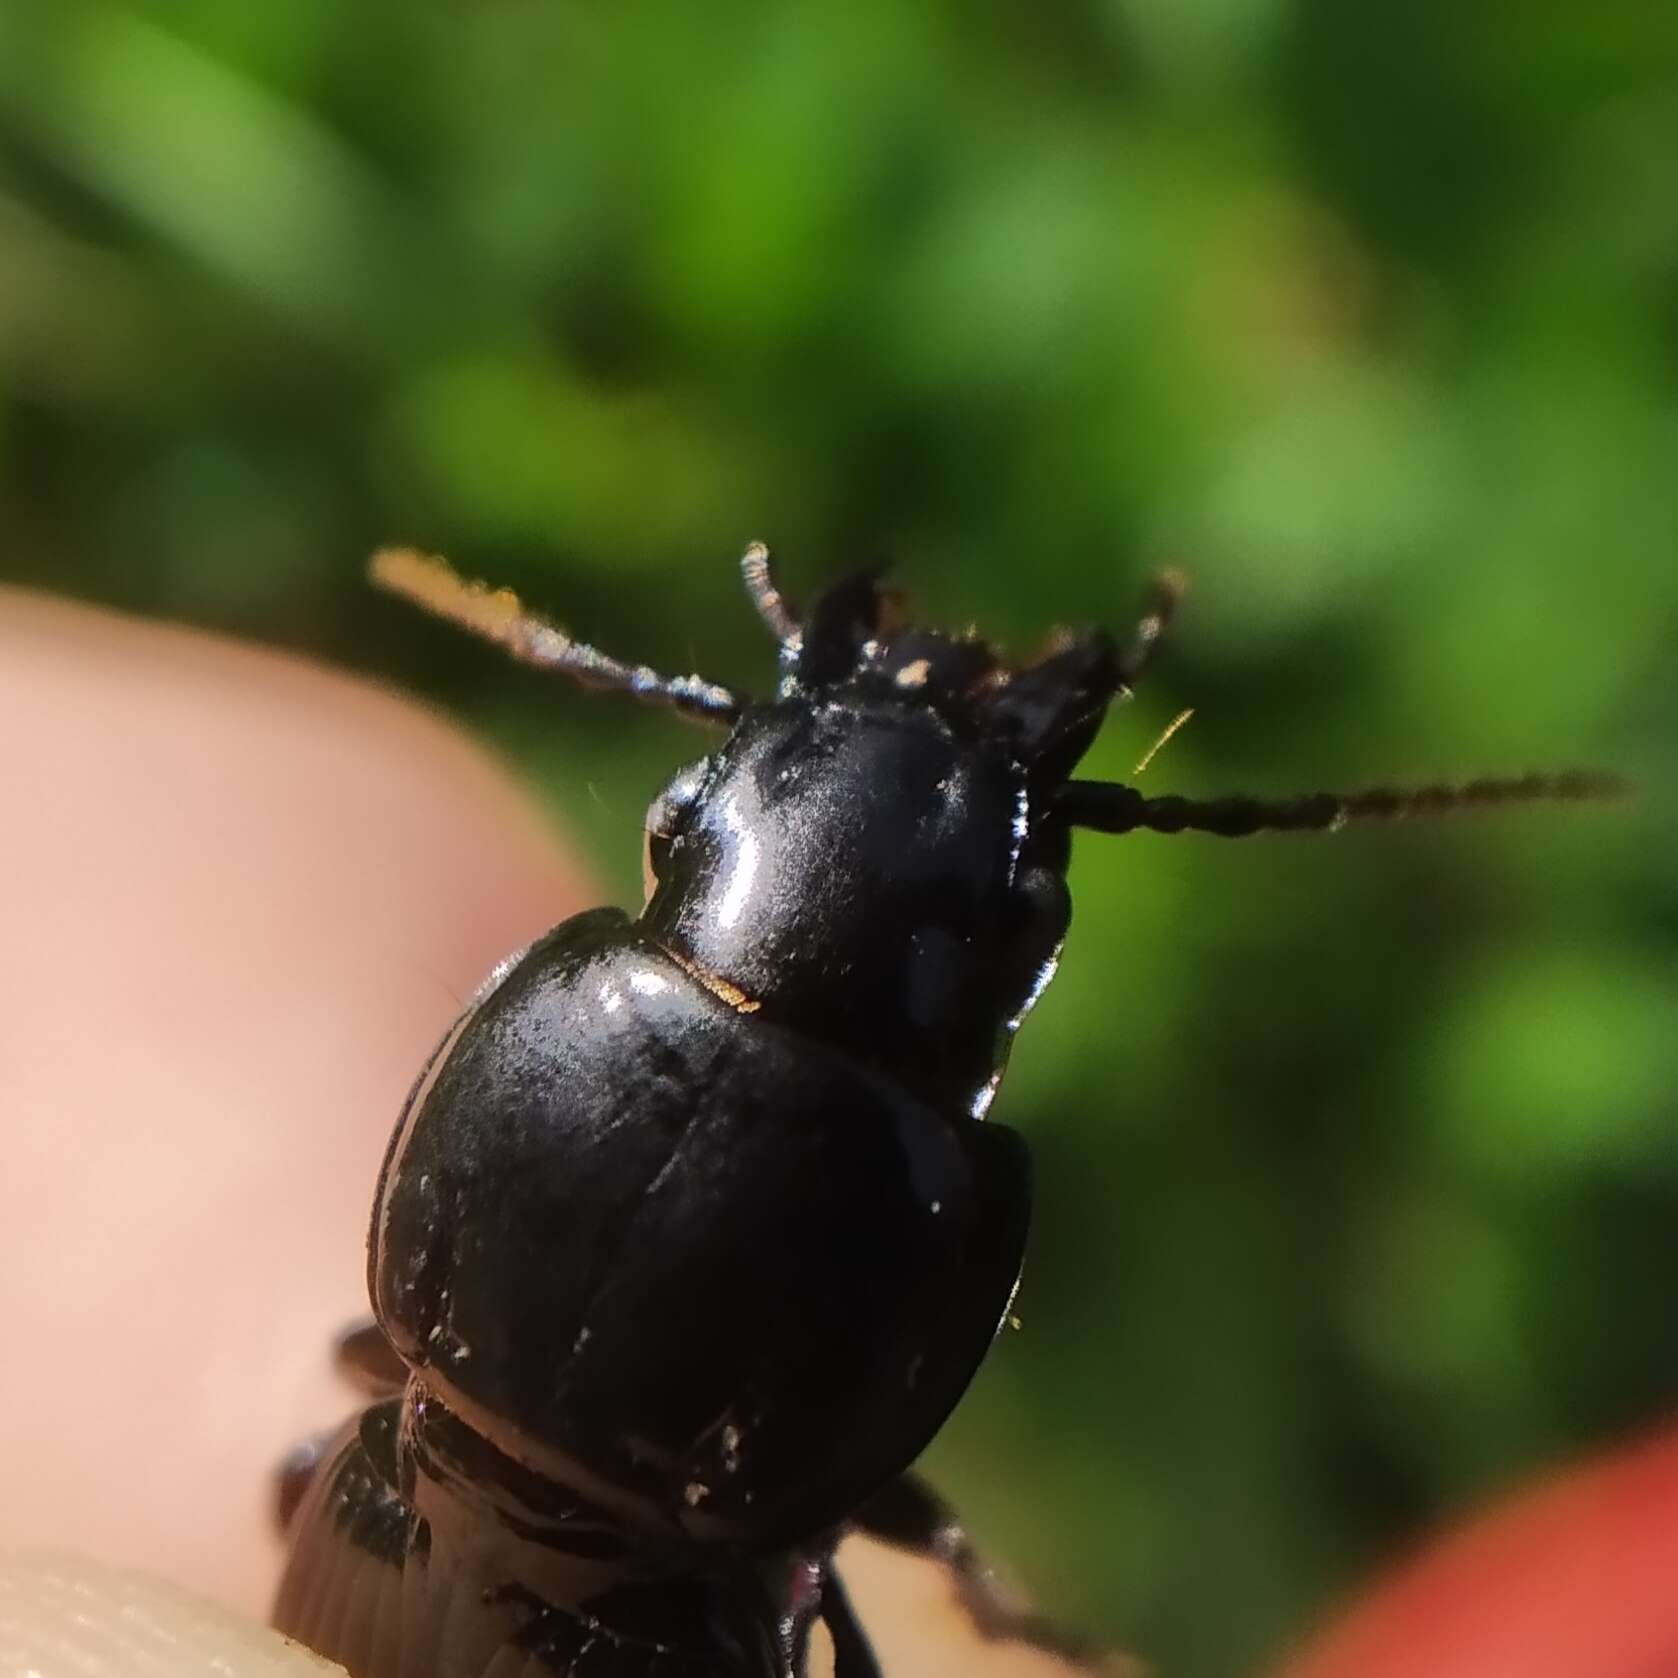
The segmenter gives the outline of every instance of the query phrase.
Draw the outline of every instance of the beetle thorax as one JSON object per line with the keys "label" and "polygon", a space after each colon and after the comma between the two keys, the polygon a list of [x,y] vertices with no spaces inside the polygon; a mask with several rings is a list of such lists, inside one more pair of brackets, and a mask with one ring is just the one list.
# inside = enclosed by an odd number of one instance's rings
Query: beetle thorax
{"label": "beetle thorax", "polygon": [[1065,899],[1058,866],[1037,853],[1024,773],[991,740],[962,734],[931,705],[845,699],[783,701],[750,714],[707,766],[673,835],[641,926],[735,1003],[884,1065],[929,1100],[966,1104],[995,1071],[1007,1032],[1065,931]]}

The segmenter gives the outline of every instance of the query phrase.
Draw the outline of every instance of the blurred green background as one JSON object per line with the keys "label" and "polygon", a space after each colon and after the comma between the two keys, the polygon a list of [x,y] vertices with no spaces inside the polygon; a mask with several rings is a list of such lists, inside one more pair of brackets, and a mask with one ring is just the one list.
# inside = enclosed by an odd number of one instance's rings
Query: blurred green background
{"label": "blurred green background", "polygon": [[1678,564],[1678,10],[1627,0],[1111,0],[1105,5],[486,0],[469,3],[0,0],[0,566],[9,577],[297,647],[422,688],[510,752],[591,847],[616,897],[636,898],[641,808],[694,741],[680,723],[544,683],[364,588],[367,550],[411,539],[520,589],[608,648],[744,685],[769,683],[769,650],[737,589],[733,561],[749,536],[773,540],[795,598],[847,565],[887,557],[929,620],[976,623],[1024,652],[1057,620],[1128,623],[1149,569],[1181,562],[1196,584],[1166,659],[1093,753],[1092,770],[1121,777],[1180,706],[1198,714],[1144,777],[1155,790],[1284,792],[1401,776],[1597,761],[1639,774],[1647,794],[1630,812],[1549,812],[1314,840],[1084,839],[1075,865],[1076,925],[1060,981],[1025,1033],[997,1113],[1031,1138],[1041,1182],[1022,1316],[931,1456],[987,1541],[1045,1603],[1143,1650],[1166,1675],[1247,1672],[1447,1512],[1678,1406],[1678,849],[1671,786]]}

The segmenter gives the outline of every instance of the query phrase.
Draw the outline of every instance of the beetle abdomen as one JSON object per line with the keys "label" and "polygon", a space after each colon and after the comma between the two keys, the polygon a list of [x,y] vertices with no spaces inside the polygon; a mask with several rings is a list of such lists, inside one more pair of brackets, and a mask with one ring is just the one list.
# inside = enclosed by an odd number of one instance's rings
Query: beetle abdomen
{"label": "beetle abdomen", "polygon": [[[276,1628],[339,1663],[355,1678],[656,1678],[775,1678],[774,1625],[767,1614],[755,1631],[736,1614],[716,1613],[714,1638],[704,1613],[696,1615],[702,1650],[634,1636],[579,1608],[544,1602],[531,1590],[507,1584],[486,1590],[484,1569],[453,1550],[402,1498],[395,1487],[398,1400],[373,1407],[345,1428],[297,1514],[290,1557],[273,1615]],[[482,1535],[467,1528],[469,1545]]]}
{"label": "beetle abdomen", "polygon": [[749,999],[722,995],[608,910],[574,918],[534,946],[463,1027],[402,1123],[378,1196],[372,1255],[374,1305],[398,1349],[446,1399],[458,1398],[508,1454],[611,1494],[623,1518],[673,1536],[759,1544],[808,1537],[914,1458],[954,1403],[987,1348],[1017,1275],[1027,1199],[1022,1150],[1008,1132],[964,1118],[951,1122],[854,1060],[754,1017]]}

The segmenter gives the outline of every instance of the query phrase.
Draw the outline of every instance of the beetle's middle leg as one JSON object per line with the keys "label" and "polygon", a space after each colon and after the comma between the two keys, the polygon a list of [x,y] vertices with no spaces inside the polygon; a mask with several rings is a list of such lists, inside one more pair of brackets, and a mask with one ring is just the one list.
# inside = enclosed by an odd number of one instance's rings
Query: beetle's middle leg
{"label": "beetle's middle leg", "polygon": [[966,1616],[976,1632],[985,1640],[1016,1641],[1093,1671],[1118,1674],[1135,1671],[1133,1663],[1022,1603],[980,1556],[953,1508],[916,1475],[905,1474],[876,1493],[850,1519],[851,1528],[894,1547],[939,1563],[949,1575]]}
{"label": "beetle's middle leg", "polygon": [[[404,1385],[408,1371],[373,1318],[358,1319],[339,1334],[333,1346],[333,1365],[351,1384],[371,1398],[382,1399],[395,1395]],[[309,1435],[288,1450],[273,1472],[272,1509],[276,1528],[284,1535],[339,1429],[333,1428]]]}
{"label": "beetle's middle leg", "polygon": [[380,1399],[398,1394],[406,1383],[408,1370],[375,1320],[369,1316],[357,1320],[341,1332],[333,1346],[333,1363],[338,1372],[369,1397]]}

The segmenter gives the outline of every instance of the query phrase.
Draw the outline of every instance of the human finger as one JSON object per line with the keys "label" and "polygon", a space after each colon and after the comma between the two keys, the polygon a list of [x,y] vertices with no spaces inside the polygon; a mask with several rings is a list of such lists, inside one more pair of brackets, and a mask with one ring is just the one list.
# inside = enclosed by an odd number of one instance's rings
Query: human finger
{"label": "human finger", "polygon": [[1434,1545],[1371,1592],[1279,1671],[1277,1678],[1563,1678],[1649,1678],[1678,1671],[1678,1433],[1668,1432],[1524,1490]]}
{"label": "human finger", "polygon": [[588,900],[580,869],[488,755],[415,705],[298,658],[0,590],[0,767],[8,810],[0,829],[0,914],[8,952],[0,971],[0,1182],[6,1185],[0,1295],[8,1352],[0,1366],[0,1545],[63,1549],[148,1568],[256,1613],[265,1610],[278,1564],[267,1503],[271,1466],[295,1438],[340,1419],[355,1401],[330,1375],[326,1347],[336,1327],[362,1312],[366,1212],[384,1141],[410,1079],[461,1003],[496,960]]}
{"label": "human finger", "polygon": [[343,1671],[257,1622],[145,1575],[86,1561],[31,1559],[0,1562],[0,1673],[46,1678],[323,1678]]}

